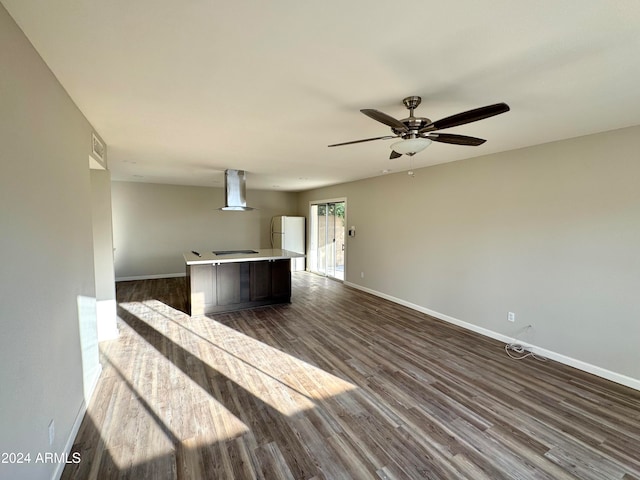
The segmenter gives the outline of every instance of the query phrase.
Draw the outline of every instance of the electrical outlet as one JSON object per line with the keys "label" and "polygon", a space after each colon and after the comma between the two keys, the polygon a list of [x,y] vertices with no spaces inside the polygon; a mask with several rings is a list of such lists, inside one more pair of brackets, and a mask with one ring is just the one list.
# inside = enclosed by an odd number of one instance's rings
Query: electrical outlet
{"label": "electrical outlet", "polygon": [[361,272],[360,274],[361,278],[364,278],[364,272]]}
{"label": "electrical outlet", "polygon": [[507,320],[510,322],[515,322],[515,313],[513,312],[508,312]]}
{"label": "electrical outlet", "polygon": [[55,429],[54,420],[52,419],[48,426],[48,430],[49,440],[50,446],[52,446],[54,442],[55,436]]}

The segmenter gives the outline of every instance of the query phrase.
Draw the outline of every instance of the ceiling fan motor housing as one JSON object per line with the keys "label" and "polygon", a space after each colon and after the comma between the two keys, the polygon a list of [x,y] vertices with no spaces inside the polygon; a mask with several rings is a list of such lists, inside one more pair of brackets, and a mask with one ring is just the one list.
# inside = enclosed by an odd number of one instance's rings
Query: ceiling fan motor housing
{"label": "ceiling fan motor housing", "polygon": [[392,131],[397,135],[404,137],[412,138],[411,135],[416,135],[418,130],[432,123],[430,119],[422,117],[415,117],[411,116],[399,121],[407,127],[408,131],[397,129],[392,127]]}
{"label": "ceiling fan motor housing", "polygon": [[432,123],[430,119],[422,117],[415,117],[413,114],[414,109],[420,105],[421,101],[421,97],[417,96],[410,96],[403,99],[403,102],[406,108],[410,110],[410,116],[407,118],[399,120],[407,127],[408,131],[392,128],[393,133],[400,136],[404,139],[417,137],[417,131],[425,126]]}

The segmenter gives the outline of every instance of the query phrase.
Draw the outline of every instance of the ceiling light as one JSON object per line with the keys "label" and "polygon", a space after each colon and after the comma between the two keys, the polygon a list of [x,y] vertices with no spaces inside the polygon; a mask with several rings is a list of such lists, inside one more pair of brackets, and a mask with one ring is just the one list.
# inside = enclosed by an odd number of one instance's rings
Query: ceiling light
{"label": "ceiling light", "polygon": [[412,155],[425,149],[432,143],[431,140],[424,138],[410,138],[395,143],[390,146],[392,150],[400,154]]}

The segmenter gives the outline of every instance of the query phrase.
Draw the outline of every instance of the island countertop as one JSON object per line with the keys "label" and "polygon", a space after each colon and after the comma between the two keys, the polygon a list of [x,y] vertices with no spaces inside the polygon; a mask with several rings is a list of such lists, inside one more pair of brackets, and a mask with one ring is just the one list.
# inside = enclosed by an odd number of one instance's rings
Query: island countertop
{"label": "island countertop", "polygon": [[259,261],[289,259],[306,257],[304,254],[281,249],[261,249],[252,251],[257,253],[231,253],[217,254],[212,251],[199,251],[200,257],[192,252],[187,252],[183,254],[185,261],[187,265],[215,264]]}

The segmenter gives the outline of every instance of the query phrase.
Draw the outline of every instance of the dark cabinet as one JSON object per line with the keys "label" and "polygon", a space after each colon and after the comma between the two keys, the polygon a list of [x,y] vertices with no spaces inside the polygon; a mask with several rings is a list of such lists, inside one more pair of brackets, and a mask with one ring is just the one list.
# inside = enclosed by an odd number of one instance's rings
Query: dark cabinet
{"label": "dark cabinet", "polygon": [[289,302],[291,295],[291,272],[290,259],[279,259],[244,262],[233,262],[214,264],[187,265],[187,280],[189,308],[190,315],[194,316],[209,313],[230,311],[264,305]]}
{"label": "dark cabinet", "polygon": [[217,305],[222,306],[243,303],[250,300],[250,266],[246,263],[224,263],[216,266],[217,272],[216,277],[217,299]]}
{"label": "dark cabinet", "polygon": [[251,263],[250,283],[251,287],[251,300],[254,301],[272,298],[283,298],[289,300],[291,293],[291,267],[289,258],[284,260],[274,260],[255,262]]}
{"label": "dark cabinet", "polygon": [[291,269],[290,260],[276,260],[271,262],[271,296],[275,298],[282,298],[286,297],[289,298],[291,294]]}
{"label": "dark cabinet", "polygon": [[272,280],[271,275],[271,266],[273,262],[267,261],[260,261],[258,262],[251,262],[250,267],[250,281],[251,301],[257,301],[267,299],[271,297]]}

